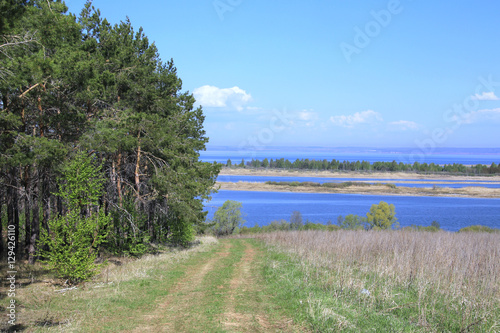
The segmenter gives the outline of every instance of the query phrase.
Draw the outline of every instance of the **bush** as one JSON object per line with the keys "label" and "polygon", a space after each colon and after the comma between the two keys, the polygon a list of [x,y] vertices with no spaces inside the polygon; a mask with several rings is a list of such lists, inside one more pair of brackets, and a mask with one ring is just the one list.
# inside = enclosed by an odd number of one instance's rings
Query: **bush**
{"label": "bush", "polygon": [[366,221],[366,219],[357,215],[350,214],[345,217],[345,218],[341,216],[338,217],[337,222],[339,228],[344,229],[353,230],[362,229],[363,225]]}
{"label": "bush", "polygon": [[243,220],[241,210],[242,204],[239,202],[231,200],[227,200],[223,205],[224,206],[218,208],[214,215],[213,222],[214,223],[212,229],[216,236],[224,236],[233,234],[233,233],[236,228],[240,229],[245,221]]}
{"label": "bush", "polygon": [[474,226],[470,226],[463,228],[462,228],[457,232],[478,232],[495,233],[499,233],[500,231],[500,229],[487,227],[488,226],[478,225],[472,225]]}
{"label": "bush", "polygon": [[387,229],[392,228],[393,224],[397,222],[397,218],[395,216],[395,208],[393,204],[389,204],[381,200],[378,205],[374,204],[371,207],[370,212],[367,213],[368,228],[377,230],[380,229]]}

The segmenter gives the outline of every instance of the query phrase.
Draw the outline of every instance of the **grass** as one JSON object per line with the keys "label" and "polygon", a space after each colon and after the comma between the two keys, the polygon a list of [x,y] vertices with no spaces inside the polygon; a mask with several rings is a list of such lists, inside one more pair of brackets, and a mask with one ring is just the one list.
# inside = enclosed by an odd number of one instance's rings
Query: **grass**
{"label": "grass", "polygon": [[[56,292],[64,288],[39,266],[34,270],[25,266],[18,279],[24,284],[18,288],[16,298],[19,310],[17,331],[30,332],[60,331],[69,332],[157,332],[161,331],[182,332],[369,332],[499,332],[500,325],[500,233],[470,233],[424,232],[403,230],[374,232],[356,231],[300,231],[278,232],[256,235],[257,239],[226,239],[202,238],[199,245],[186,250],[173,250],[162,254],[112,263],[95,280],[64,292]],[[3,298],[0,302],[4,309],[9,299]],[[5,332],[9,327],[0,327]]]}
{"label": "grass", "polygon": [[[64,292],[56,292],[65,288],[60,281],[56,280],[39,264],[35,266],[23,265],[19,267],[17,279],[20,283],[16,291],[16,303],[20,311],[17,316],[18,330],[25,329],[28,333],[48,330],[70,332],[112,332],[132,328],[138,317],[147,313],[158,298],[164,296],[173,284],[184,276],[187,267],[203,260],[214,251],[217,240],[212,237],[202,237],[198,245],[186,250],[176,249],[157,255],[148,255],[139,260],[125,259],[118,261],[114,260],[93,281],[79,285],[77,289]],[[0,301],[0,305],[5,307],[9,299],[5,298]],[[5,331],[10,327],[2,326],[0,330]]]}
{"label": "grass", "polygon": [[279,232],[258,235],[269,247],[265,276],[282,307],[289,313],[295,313],[295,318],[308,321],[316,332],[343,331],[451,332],[496,332],[500,330],[500,234],[453,234],[444,232],[430,233],[411,231],[389,232],[339,231],[335,232],[302,231],[298,232]]}
{"label": "grass", "polygon": [[[153,256],[146,256],[138,260],[126,259],[111,265],[93,281],[80,285],[75,289],[57,292],[65,287],[50,279],[50,273],[46,272],[39,265],[37,271],[30,271],[34,282],[19,287],[16,302],[19,310],[17,327],[1,326],[0,331],[44,332],[49,331],[72,332],[274,332],[307,332],[307,328],[300,326],[295,327],[293,320],[282,316],[283,311],[276,306],[262,274],[264,264],[262,243],[251,239],[217,239],[205,236],[198,245],[186,250],[176,250]],[[8,301],[4,298],[0,304],[5,307]],[[25,275],[30,265],[22,268]]]}

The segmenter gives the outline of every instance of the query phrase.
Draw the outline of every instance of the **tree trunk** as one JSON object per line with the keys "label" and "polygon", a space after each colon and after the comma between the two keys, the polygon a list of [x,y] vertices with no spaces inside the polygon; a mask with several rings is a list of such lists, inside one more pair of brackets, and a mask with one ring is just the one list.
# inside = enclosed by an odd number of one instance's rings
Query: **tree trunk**
{"label": "tree trunk", "polygon": [[31,206],[30,201],[31,190],[30,177],[29,178],[30,172],[29,167],[26,167],[24,176],[25,192],[24,203],[25,225],[25,242],[24,247],[26,256],[29,256],[29,249],[31,237],[31,227],[30,210]]}
{"label": "tree trunk", "polygon": [[123,207],[123,200],[122,193],[121,180],[120,171],[122,155],[121,152],[119,152],[117,158],[116,172],[117,178],[117,189],[119,201],[119,206],[122,207]]}
{"label": "tree trunk", "polygon": [[41,170],[41,175],[39,175],[41,186],[41,192],[42,214],[43,218],[42,220],[42,224],[45,230],[49,231],[49,226],[48,222],[50,218],[50,186],[48,174],[48,170],[43,168]]}
{"label": "tree trunk", "polygon": [[20,249],[19,238],[19,216],[18,201],[17,178],[17,174],[15,168],[13,168],[9,176],[10,178],[10,183],[7,189],[7,205],[8,225],[13,226],[14,230],[15,240],[15,253],[19,254]]}
{"label": "tree trunk", "polygon": [[39,186],[38,171],[35,166],[33,169],[33,186],[31,195],[32,199],[32,211],[31,230],[29,246],[28,253],[28,260],[29,264],[34,264],[37,258],[36,254],[37,250],[37,242],[39,238],[40,225],[39,216]]}
{"label": "tree trunk", "polygon": [[141,141],[139,136],[141,135],[139,133],[138,139],[139,145],[138,143],[137,156],[135,170],[135,176],[136,196],[137,196],[136,203],[136,207],[138,210],[140,203],[141,200],[140,195],[140,169],[141,149],[141,144],[140,146]]}
{"label": "tree trunk", "polygon": [[3,202],[4,196],[3,186],[1,187],[0,188],[0,253],[3,253],[4,248],[3,245],[3,208],[4,200]]}
{"label": "tree trunk", "polygon": [[150,237],[150,241],[153,242],[156,240],[155,237],[154,227],[155,209],[155,202],[153,201],[154,202],[149,202],[148,216],[148,220],[147,225],[148,223],[148,232]]}

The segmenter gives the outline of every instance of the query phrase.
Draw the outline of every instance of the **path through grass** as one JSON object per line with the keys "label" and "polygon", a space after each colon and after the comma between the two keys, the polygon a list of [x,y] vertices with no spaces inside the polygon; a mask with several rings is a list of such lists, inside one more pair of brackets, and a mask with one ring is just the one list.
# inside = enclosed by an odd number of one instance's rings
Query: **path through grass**
{"label": "path through grass", "polygon": [[[280,307],[275,305],[272,293],[265,283],[263,275],[265,254],[262,243],[251,239],[222,239],[218,243],[178,257],[153,258],[150,264],[135,270],[133,275],[107,284],[88,284],[62,294],[54,292],[54,287],[46,286],[42,289],[34,285],[23,288],[18,301],[23,304],[23,312],[19,315],[20,325],[24,332],[60,331],[69,332],[302,332],[307,331],[282,314]],[[142,259],[129,264],[139,264]],[[111,278],[118,279],[118,275]]]}

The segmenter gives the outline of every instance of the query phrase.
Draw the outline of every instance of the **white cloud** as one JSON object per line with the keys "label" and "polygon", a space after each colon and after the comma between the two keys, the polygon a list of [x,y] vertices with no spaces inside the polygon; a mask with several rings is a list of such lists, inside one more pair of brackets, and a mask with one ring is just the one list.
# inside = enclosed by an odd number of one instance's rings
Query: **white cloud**
{"label": "white cloud", "polygon": [[391,122],[388,124],[390,129],[397,130],[405,131],[408,130],[417,130],[419,127],[420,126],[416,123],[412,121],[400,120],[401,121],[397,121]]}
{"label": "white cloud", "polygon": [[346,115],[334,116],[330,117],[330,120],[334,125],[346,127],[352,127],[359,124],[368,123],[373,123],[383,121],[381,114],[372,110],[366,110],[368,111],[357,112],[352,115]]}
{"label": "white cloud", "polygon": [[473,101],[474,100],[500,100],[500,98],[496,96],[494,92],[483,92],[481,95],[477,94],[477,93],[471,97]]}
{"label": "white cloud", "polygon": [[318,118],[317,113],[314,112],[310,110],[302,110],[304,111],[299,111],[297,115],[298,120],[305,121],[310,121],[315,120]]}
{"label": "white cloud", "polygon": [[252,99],[251,95],[242,89],[236,86],[229,88],[219,88],[214,86],[206,85],[201,87],[200,87],[193,90],[193,94],[198,104],[199,104],[205,107],[228,108],[233,108],[239,111],[243,111],[243,106]]}
{"label": "white cloud", "polygon": [[475,111],[459,116],[455,115],[453,118],[453,120],[459,123],[469,124],[487,121],[500,121],[500,107],[495,109],[486,109]]}

